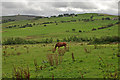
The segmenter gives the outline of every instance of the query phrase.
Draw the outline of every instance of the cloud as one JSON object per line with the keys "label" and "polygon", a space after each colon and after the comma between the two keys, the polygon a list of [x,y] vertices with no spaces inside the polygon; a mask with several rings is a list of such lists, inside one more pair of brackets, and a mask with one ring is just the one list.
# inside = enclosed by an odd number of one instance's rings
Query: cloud
{"label": "cloud", "polygon": [[68,1],[69,0],[63,1],[65,0],[56,0],[58,1],[52,0],[46,0],[42,1],[34,0],[36,1],[30,0],[21,0],[21,2],[18,0],[17,0],[9,1],[11,0],[7,0],[2,2],[2,15],[14,15],[19,14],[28,15],[32,15],[47,16],[56,15],[64,13],[105,13],[115,15],[119,14],[118,13],[118,0],[110,0],[112,1],[104,0],[83,0],[85,1],[81,0],[75,0],[77,1],[72,0]]}
{"label": "cloud", "polygon": [[21,8],[27,6],[23,3],[19,2],[3,2],[2,5],[2,7],[11,9],[12,8]]}

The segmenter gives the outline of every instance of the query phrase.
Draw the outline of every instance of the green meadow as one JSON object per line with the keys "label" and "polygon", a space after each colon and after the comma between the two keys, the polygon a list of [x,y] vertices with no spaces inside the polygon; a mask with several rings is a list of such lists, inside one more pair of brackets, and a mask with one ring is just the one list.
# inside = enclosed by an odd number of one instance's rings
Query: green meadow
{"label": "green meadow", "polygon": [[[17,37],[21,38],[25,40],[30,40],[41,41],[45,39],[53,39],[51,43],[28,44],[18,44],[6,45],[2,45],[2,77],[5,78],[36,78],[117,78],[118,76],[118,56],[119,58],[118,49],[118,43],[114,42],[114,41],[109,43],[103,44],[89,44],[89,41],[83,41],[77,42],[73,40],[66,42],[67,44],[67,49],[64,49],[64,47],[62,47],[54,52],[54,47],[57,42],[57,38],[58,39],[62,42],[64,38],[66,38],[76,36],[80,38],[91,38],[91,39],[104,37],[108,36],[112,37],[114,36],[118,36],[118,24],[115,24],[119,21],[117,20],[112,20],[113,18],[118,16],[109,15],[105,14],[101,16],[95,13],[88,13],[84,14],[77,14],[77,16],[71,17],[56,17],[44,18],[27,20],[23,20],[4,23],[2,25],[2,43],[6,40],[10,38],[17,38]],[[29,27],[21,28],[19,27],[27,24],[32,24],[32,27]],[[110,20],[102,20],[102,18],[108,18],[109,16]],[[5,27],[12,26],[13,26],[16,25],[16,27],[8,28]],[[42,24],[46,22],[52,22],[48,24]],[[92,14],[94,16],[91,20],[90,18]],[[89,19],[88,21],[82,20],[84,19]],[[99,29],[97,29],[102,27],[106,28]],[[110,25],[110,27],[106,27],[106,26]],[[70,21],[72,20],[77,20],[75,21]],[[66,22],[61,22],[61,21],[65,21]],[[97,30],[92,30],[92,29],[96,29]]]}

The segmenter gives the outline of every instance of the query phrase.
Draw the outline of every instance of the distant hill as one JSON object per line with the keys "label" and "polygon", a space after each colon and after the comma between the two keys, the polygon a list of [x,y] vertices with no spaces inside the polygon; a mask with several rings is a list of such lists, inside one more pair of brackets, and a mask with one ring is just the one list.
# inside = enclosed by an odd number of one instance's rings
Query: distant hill
{"label": "distant hill", "polygon": [[2,22],[0,22],[0,23],[4,23],[14,21],[24,20],[28,20],[35,19],[39,17],[40,18],[44,17],[43,16],[39,16],[27,15],[16,15],[12,16],[2,16]]}
{"label": "distant hill", "polygon": [[[2,21],[0,21],[0,25],[1,23],[5,23],[13,21],[27,20],[35,19],[46,18],[46,17],[42,16],[28,15],[21,15],[17,14],[19,15],[7,16],[2,16]],[[103,14],[95,13],[86,13],[82,14],[60,14],[57,16],[50,16],[53,17],[64,17],[77,16],[77,15],[80,16],[78,15],[87,17],[94,16],[113,16],[117,17],[114,15]],[[0,18],[1,18],[1,17],[0,16]],[[49,17],[47,17],[47,18],[48,18]]]}

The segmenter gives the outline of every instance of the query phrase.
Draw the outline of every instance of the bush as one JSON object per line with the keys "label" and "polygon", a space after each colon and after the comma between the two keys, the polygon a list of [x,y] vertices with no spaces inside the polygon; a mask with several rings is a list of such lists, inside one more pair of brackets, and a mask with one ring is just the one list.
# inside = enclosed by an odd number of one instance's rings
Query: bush
{"label": "bush", "polygon": [[63,38],[63,42],[67,42],[67,38]]}
{"label": "bush", "polygon": [[66,30],[66,32],[69,32],[69,30]]}
{"label": "bush", "polygon": [[95,38],[94,39],[92,42],[89,43],[96,44],[107,44],[105,43],[109,44],[108,43],[116,42],[120,42],[120,37],[116,36],[111,36],[113,37],[109,36],[105,36],[107,37]]}
{"label": "bush", "polygon": [[75,29],[72,29],[72,31],[75,31]]}
{"label": "bush", "polygon": [[80,29],[79,32],[82,32]]}
{"label": "bush", "polygon": [[44,39],[38,43],[52,43],[53,41],[53,39],[51,37],[50,39],[46,38],[47,39]]}
{"label": "bush", "polygon": [[82,38],[75,36],[70,36],[72,37],[64,38],[63,37],[63,41],[70,42],[71,41],[76,42],[87,41],[91,41],[87,38]]}
{"label": "bush", "polygon": [[49,43],[52,43],[53,41],[52,37],[51,39],[50,37]]}
{"label": "bush", "polygon": [[32,40],[31,41],[23,39],[24,38],[15,37],[17,38],[8,38],[1,43],[4,45],[8,45],[21,44],[33,44],[40,43],[40,42]]}
{"label": "bush", "polygon": [[57,39],[57,43],[58,42],[61,40]]}

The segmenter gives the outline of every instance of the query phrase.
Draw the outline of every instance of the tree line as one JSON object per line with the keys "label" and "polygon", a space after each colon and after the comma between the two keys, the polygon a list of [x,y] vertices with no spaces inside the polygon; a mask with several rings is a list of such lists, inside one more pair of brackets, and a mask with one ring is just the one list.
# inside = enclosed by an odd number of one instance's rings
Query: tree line
{"label": "tree line", "polygon": [[3,46],[4,45],[8,45],[23,44],[33,44],[46,43],[61,42],[88,42],[90,44],[107,44],[115,42],[119,43],[120,41],[120,37],[116,36],[105,36],[98,38],[93,38],[95,37],[91,38],[85,37],[84,38],[75,36],[69,36],[71,37],[66,37],[62,39],[58,39],[58,38],[55,40],[52,39],[54,38],[49,38],[43,39],[39,41],[32,40],[28,40],[18,37],[13,38],[12,36],[12,38],[8,38],[2,41],[4,42],[1,42]]}

